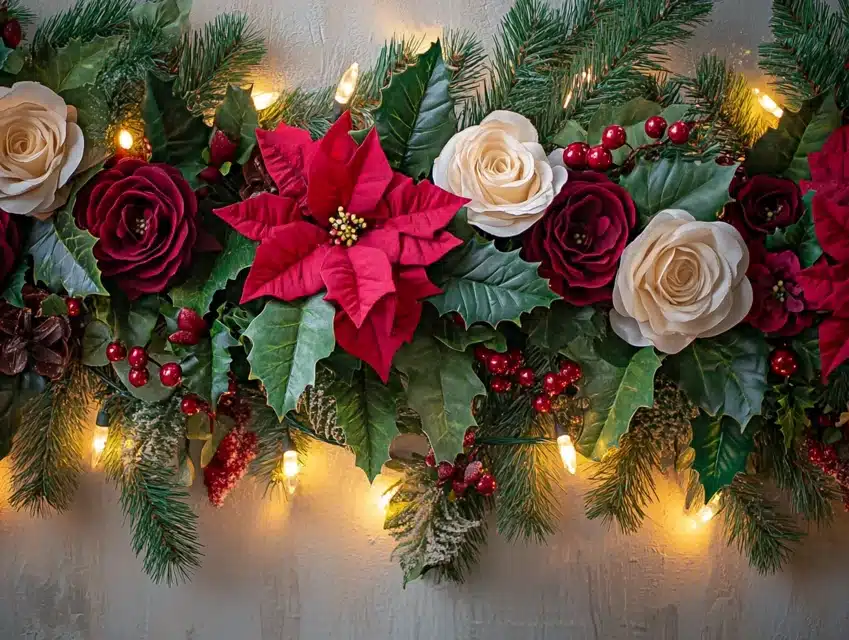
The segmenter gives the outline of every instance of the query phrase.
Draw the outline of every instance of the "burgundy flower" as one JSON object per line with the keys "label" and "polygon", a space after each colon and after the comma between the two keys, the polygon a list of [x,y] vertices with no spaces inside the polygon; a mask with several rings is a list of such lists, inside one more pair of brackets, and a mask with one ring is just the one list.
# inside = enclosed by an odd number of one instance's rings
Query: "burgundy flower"
{"label": "burgundy flower", "polygon": [[151,164],[136,158],[126,158],[94,177],[79,194],[74,209],[77,224],[99,238],[94,253],[103,274],[113,278],[131,300],[145,294],[162,292],[179,272],[187,266],[199,240],[208,238],[198,228],[197,200],[190,186],[177,169],[165,164]]}
{"label": "burgundy flower", "polygon": [[803,212],[800,188],[791,180],[764,175],[756,175],[740,183],[732,189],[731,195],[735,197],[740,208],[744,222],[753,232],[768,234],[779,228],[785,227],[797,222]]}
{"label": "burgundy flower", "polygon": [[0,210],[0,289],[4,288],[6,280],[14,268],[20,252],[20,236],[14,216],[4,211]]}
{"label": "burgundy flower", "polygon": [[579,306],[610,300],[619,259],[637,222],[636,208],[628,192],[599,172],[576,172],[569,173],[569,180],[552,202],[542,219],[525,234],[523,254],[525,259],[541,263],[539,273],[549,279],[552,290],[563,296],[566,301]]}
{"label": "burgundy flower", "polygon": [[807,310],[802,287],[797,281],[801,267],[798,257],[790,250],[774,253],[752,254],[753,261],[750,265],[747,274],[753,288],[753,303],[746,321],[756,328],[766,333],[784,336],[794,336],[813,323],[814,315]]}

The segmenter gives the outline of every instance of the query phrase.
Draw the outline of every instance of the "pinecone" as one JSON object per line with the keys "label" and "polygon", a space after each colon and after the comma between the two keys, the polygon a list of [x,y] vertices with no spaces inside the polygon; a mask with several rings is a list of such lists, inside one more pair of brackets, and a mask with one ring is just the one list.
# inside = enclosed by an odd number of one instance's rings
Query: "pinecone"
{"label": "pinecone", "polygon": [[246,200],[259,194],[264,192],[277,193],[277,187],[264,165],[263,158],[257,146],[248,162],[243,165],[242,170],[245,185],[240,189],[240,195],[242,200]]}
{"label": "pinecone", "polygon": [[635,413],[629,429],[629,434],[636,438],[647,437],[659,444],[661,459],[668,462],[674,461],[680,453],[688,447],[693,434],[690,422],[698,416],[698,410],[688,399],[686,395],[668,378],[659,373],[655,383],[654,405],[650,408],[641,408]]}
{"label": "pinecone", "polygon": [[53,380],[61,379],[71,361],[72,349],[71,341],[72,331],[68,318],[59,316],[44,317],[40,315],[41,303],[49,295],[45,292],[28,285],[23,290],[25,308],[19,308],[0,300],[0,373],[9,376],[18,375],[28,368],[38,374]]}

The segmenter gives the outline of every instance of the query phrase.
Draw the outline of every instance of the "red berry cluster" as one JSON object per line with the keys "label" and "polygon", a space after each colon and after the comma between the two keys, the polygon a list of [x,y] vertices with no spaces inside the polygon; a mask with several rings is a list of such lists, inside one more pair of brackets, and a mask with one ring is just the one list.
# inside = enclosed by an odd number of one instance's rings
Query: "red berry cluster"
{"label": "red berry cluster", "polygon": [[569,387],[577,382],[582,376],[582,370],[579,364],[570,360],[564,360],[560,364],[557,372],[552,371],[543,375],[542,382],[542,392],[535,396],[533,400],[533,408],[540,413],[547,413],[551,411],[552,407],[552,403],[551,398],[558,396],[566,391]]}
{"label": "red berry cluster", "polygon": [[841,460],[834,445],[823,443],[813,437],[809,437],[806,444],[809,461],[829,476],[833,477],[840,486],[843,494],[844,505],[849,511],[849,460]]}
{"label": "red berry cluster", "polygon": [[221,441],[212,460],[204,469],[204,482],[207,488],[209,500],[214,506],[219,507],[223,504],[225,498],[247,471],[248,467],[257,455],[257,435],[238,424]]}
{"label": "red berry cluster", "polygon": [[178,312],[177,321],[177,326],[178,330],[170,335],[168,339],[172,344],[176,344],[182,346],[196,346],[200,341],[201,337],[205,335],[207,331],[207,326],[201,315],[194,310],[189,308],[183,308]]}
{"label": "red berry cluster", "polygon": [[[508,376],[513,377],[520,386],[528,386],[533,384],[533,370],[524,368],[524,355],[517,349],[512,349],[506,353],[499,353],[482,345],[477,345],[475,349],[475,359],[482,364],[493,377],[490,381],[490,387],[493,392],[500,393],[509,392],[513,387],[513,383]],[[528,384],[528,372],[530,372],[530,383]]]}
{"label": "red berry cluster", "polygon": [[20,21],[14,18],[10,19],[9,20],[5,10],[1,13],[5,19],[2,23],[2,39],[5,46],[12,49],[16,49],[20,44],[22,40],[22,27]]}
{"label": "red berry cluster", "polygon": [[430,450],[425,459],[425,463],[428,467],[436,469],[437,477],[437,486],[446,487],[450,485],[450,489],[457,498],[464,496],[469,489],[473,489],[482,496],[490,496],[494,494],[498,486],[494,476],[485,470],[483,462],[477,459],[477,451],[475,447],[476,436],[474,429],[468,429],[465,435],[463,444],[465,452],[457,455],[454,462],[442,461],[437,465],[434,452]]}
{"label": "red berry cluster", "polygon": [[[109,361],[115,363],[127,360],[130,367],[128,378],[129,383],[134,387],[138,388],[147,385],[149,381],[148,363],[150,359],[145,346],[134,346],[128,352],[126,346],[120,341],[115,341],[108,344],[106,348],[106,356]],[[175,387],[181,383],[183,374],[181,366],[174,361],[160,366],[159,374],[160,382],[167,387]]]}

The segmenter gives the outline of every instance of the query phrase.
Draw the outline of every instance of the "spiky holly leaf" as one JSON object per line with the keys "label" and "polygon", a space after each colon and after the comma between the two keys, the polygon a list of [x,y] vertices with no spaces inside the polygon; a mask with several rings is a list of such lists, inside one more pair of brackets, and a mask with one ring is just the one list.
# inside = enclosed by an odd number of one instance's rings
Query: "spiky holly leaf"
{"label": "spiky holly leaf", "polygon": [[435,159],[456,130],[456,118],[450,92],[451,75],[443,62],[441,44],[437,41],[423,54],[419,56],[417,62],[400,73],[392,74],[390,82],[381,92],[381,102],[374,114],[375,127],[378,132],[382,147],[392,167],[416,179],[427,176],[430,172]]}
{"label": "spiky holly leaf", "polygon": [[354,373],[350,385],[340,380],[335,381],[328,392],[336,399],[336,423],[344,430],[347,445],[351,447],[356,457],[356,463],[366,474],[371,483],[380,472],[383,464],[389,457],[389,446],[397,433],[395,395],[389,387],[383,384],[371,368],[365,367]]}
{"label": "spiky holly leaf", "polygon": [[782,229],[778,229],[766,238],[766,247],[771,251],[777,251],[787,249],[793,250],[798,256],[802,267],[806,268],[811,266],[822,256],[823,251],[816,236],[811,205],[815,192],[811,191],[804,196],[805,212],[797,222]]}
{"label": "spiky holly leaf", "polygon": [[552,142],[559,147],[565,147],[574,142],[587,142],[587,131],[576,121],[572,120],[568,120],[559,132],[553,137]]}
{"label": "spiky holly leaf", "polygon": [[812,409],[814,405],[809,388],[800,386],[785,391],[778,397],[778,408],[776,420],[784,436],[785,447],[789,450],[811,425],[805,410]]}
{"label": "spiky holly leaf", "polygon": [[769,349],[763,334],[749,327],[738,327],[717,337],[696,340],[679,354],[669,357],[670,370],[676,377],[679,385],[687,394],[690,400],[712,416],[728,415],[734,418],[744,429],[754,415],[759,415],[767,385],[766,381]]}
{"label": "spiky holly leaf", "polygon": [[160,30],[169,41],[174,41],[188,31],[190,25],[189,18],[192,4],[192,0],[156,0],[137,4],[134,8],[131,15],[134,22],[138,24],[147,24]]}
{"label": "spiky holly leaf", "polygon": [[579,336],[587,336],[592,338],[601,337],[604,333],[606,321],[604,315],[595,310],[592,306],[576,307],[564,302],[555,302],[548,311],[542,312],[528,335],[529,343],[550,352],[555,353],[562,349]]}
{"label": "spiky holly leaf", "polygon": [[632,196],[643,223],[663,209],[682,209],[692,214],[697,220],[711,221],[716,219],[716,215],[730,199],[728,189],[738,165],[722,166],[712,161],[704,162],[693,162],[678,158],[672,159],[664,158],[655,162],[640,159],[635,169],[621,180],[621,184]]}
{"label": "spiky holly leaf", "polygon": [[249,91],[232,85],[228,85],[224,99],[215,112],[214,125],[222,131],[233,141],[239,142],[235,160],[238,164],[245,164],[249,159],[252,151],[256,144],[256,130],[258,126],[257,112],[255,108]]}
{"label": "spiky holly leaf", "polygon": [[450,319],[444,319],[434,327],[434,337],[448,347],[458,351],[464,351],[471,345],[483,343],[489,348],[502,353],[507,350],[506,341],[502,333],[491,327],[479,323],[466,329],[458,325]]}
{"label": "spiky holly leaf", "polygon": [[471,410],[472,402],[477,395],[485,395],[486,389],[472,368],[473,360],[471,353],[453,350],[426,333],[418,333],[412,343],[405,345],[397,354],[395,364],[407,377],[406,397],[408,406],[418,413],[423,427],[438,460],[453,460],[455,455],[462,450],[463,437],[467,428],[477,424]]}
{"label": "spiky holly leaf", "polygon": [[584,427],[576,448],[583,454],[599,461],[609,448],[617,446],[622,435],[627,432],[634,413],[641,407],[652,407],[654,400],[654,376],[661,363],[653,348],[646,347],[639,350],[622,366],[610,363],[601,356],[594,340],[583,335],[570,343],[566,353],[582,365],[585,383],[581,386],[581,393],[590,403],[584,415]]}
{"label": "spiky holly leaf", "polygon": [[325,301],[320,294],[295,303],[269,302],[263,310],[251,323],[243,335],[252,345],[248,358],[251,368],[251,378],[260,380],[265,385],[268,402],[280,419],[296,406],[297,400],[306,387],[314,383],[317,362],[331,354],[335,344],[333,325],[335,311],[332,305]]}
{"label": "spiky holly leaf", "polygon": [[238,346],[238,341],[231,334],[229,330],[220,320],[216,319],[213,323],[210,334],[211,338],[211,394],[212,406],[216,406],[220,396],[228,390],[229,384],[229,375],[232,358],[230,348]]}
{"label": "spiky holly leaf", "polygon": [[699,417],[691,421],[693,432],[692,446],[694,453],[693,469],[699,473],[699,479],[705,490],[705,500],[709,501],[719,490],[731,483],[737,473],[745,471],[747,457],[754,449],[752,434],[744,432],[737,421],[728,416],[719,416],[713,417],[700,413]]}
{"label": "spiky holly leaf", "polygon": [[40,59],[35,71],[35,77],[42,84],[59,93],[94,84],[107,62],[120,42],[120,36],[101,37],[99,36],[85,42],[79,39],[70,40],[67,45],[58,49],[49,49],[45,58]]}
{"label": "spiky holly leaf", "polygon": [[106,356],[106,347],[112,340],[112,335],[111,331],[107,325],[97,320],[93,320],[87,324],[85,330],[82,342],[82,351],[81,358],[84,365],[97,367],[104,366],[108,366],[109,362]]}
{"label": "spiky holly leaf", "polygon": [[68,307],[65,299],[55,294],[49,294],[41,303],[40,307],[42,315],[47,317],[52,316],[68,316]]}
{"label": "spiky holly leaf", "polygon": [[26,275],[29,267],[27,261],[22,259],[14,271],[9,276],[6,283],[6,287],[0,297],[11,305],[21,308],[25,307],[22,295],[22,288],[26,281]]}
{"label": "spiky holly leaf", "polygon": [[819,372],[821,368],[818,331],[815,327],[809,327],[791,340],[791,347],[796,354],[799,367],[797,374],[807,382],[811,383],[819,377]]}
{"label": "spiky holly leaf", "polygon": [[500,321],[509,321],[519,325],[521,315],[538,307],[548,307],[559,297],[552,292],[546,279],[540,277],[537,272],[538,263],[527,263],[519,257],[519,251],[501,252],[492,244],[471,240],[450,253],[432,268],[430,274],[436,285],[443,289],[443,293],[428,299],[438,310],[441,316],[453,312],[458,312],[468,327],[481,321],[495,327]]}

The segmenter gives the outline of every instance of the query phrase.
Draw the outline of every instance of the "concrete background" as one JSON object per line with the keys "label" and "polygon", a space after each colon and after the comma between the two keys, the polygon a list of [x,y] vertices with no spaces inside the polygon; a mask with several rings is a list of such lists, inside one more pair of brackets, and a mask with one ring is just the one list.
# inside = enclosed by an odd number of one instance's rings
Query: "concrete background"
{"label": "concrete background", "polygon": [[[656,640],[840,639],[849,637],[849,519],[842,513],[835,528],[811,534],[784,572],[765,578],[754,573],[736,550],[727,548],[714,522],[694,532],[682,515],[682,490],[664,479],[660,496],[640,534],[628,538],[584,518],[581,500],[587,485],[580,475],[563,479],[561,531],[544,547],[508,544],[493,534],[480,567],[465,586],[434,586],[418,582],[402,590],[400,572],[390,557],[393,543],[383,532],[375,494],[348,453],[317,444],[293,503],[269,502],[251,481],[243,483],[220,511],[208,506],[200,486],[193,491],[206,557],[192,584],[172,589],[151,585],[131,551],[129,530],[123,525],[115,491],[96,473],[87,474],[72,512],[41,521],[8,509],[8,467],[0,466],[0,640],[317,640],[323,638],[369,640],[562,640],[642,638]],[[509,4],[508,0],[229,0],[195,0],[196,23],[235,7],[253,14],[268,36],[272,52],[268,74],[259,79],[270,88],[299,83],[314,85],[332,82],[351,61],[367,62],[392,32],[438,33],[438,24],[472,27],[489,36]],[[685,68],[697,52],[715,49],[731,57],[757,81],[754,48],[768,33],[768,0],[726,0],[718,5],[713,22],[700,30],[688,53],[676,54],[676,64]],[[43,15],[70,1],[36,0],[34,8]]]}

